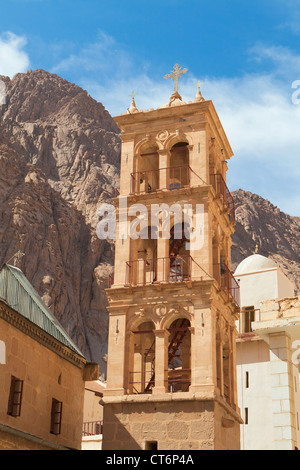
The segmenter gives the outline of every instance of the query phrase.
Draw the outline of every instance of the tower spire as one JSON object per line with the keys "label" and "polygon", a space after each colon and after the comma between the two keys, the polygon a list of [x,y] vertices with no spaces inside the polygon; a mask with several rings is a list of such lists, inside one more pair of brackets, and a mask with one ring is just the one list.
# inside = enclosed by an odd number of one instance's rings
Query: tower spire
{"label": "tower spire", "polygon": [[198,81],[195,85],[196,87],[197,85],[197,92],[195,97],[194,102],[200,102],[205,101],[202,95],[200,90],[200,86],[204,83],[199,80]]}
{"label": "tower spire", "polygon": [[138,110],[135,103],[135,96],[137,96],[137,92],[136,94],[133,90],[132,93],[129,95],[132,99],[131,105],[129,109],[128,107],[128,113],[131,114],[138,112]]}

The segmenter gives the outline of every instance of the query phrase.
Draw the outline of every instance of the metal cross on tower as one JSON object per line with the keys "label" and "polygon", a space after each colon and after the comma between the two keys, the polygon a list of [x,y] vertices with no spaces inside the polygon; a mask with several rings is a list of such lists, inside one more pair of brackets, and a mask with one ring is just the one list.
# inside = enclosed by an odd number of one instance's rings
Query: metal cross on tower
{"label": "metal cross on tower", "polygon": [[180,68],[179,64],[175,64],[173,70],[170,74],[165,75],[164,78],[166,79],[170,78],[174,80],[174,92],[178,91],[179,87],[178,86],[178,79],[181,75],[186,73],[188,70],[187,68],[183,69]]}
{"label": "metal cross on tower", "polygon": [[133,101],[136,95],[137,97],[137,95],[133,90],[132,93],[128,96],[132,98]]}
{"label": "metal cross on tower", "polygon": [[194,85],[198,87],[199,90],[200,86],[204,83],[203,82],[202,83],[199,79],[198,82]]}

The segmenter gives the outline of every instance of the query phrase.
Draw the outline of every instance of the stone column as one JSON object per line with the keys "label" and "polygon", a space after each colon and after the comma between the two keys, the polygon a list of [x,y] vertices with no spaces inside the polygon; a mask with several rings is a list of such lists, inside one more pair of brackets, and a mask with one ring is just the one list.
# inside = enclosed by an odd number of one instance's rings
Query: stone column
{"label": "stone column", "polygon": [[219,314],[217,318],[217,319],[219,327],[219,342],[216,346],[217,358],[216,356],[217,365],[219,372],[220,376],[219,377],[220,383],[215,382],[220,391],[220,395],[224,398],[224,384],[223,363],[223,344],[224,346],[223,337],[223,321]]}
{"label": "stone column", "polygon": [[193,324],[194,328],[194,333],[191,337],[191,384],[190,391],[194,392],[206,390],[213,391],[214,389],[214,384],[216,380],[215,375],[215,350],[216,346],[215,329],[213,323],[215,320],[215,316],[210,308],[203,309],[195,308],[194,315],[194,320]]}
{"label": "stone column", "polygon": [[272,333],[269,335],[272,390],[273,418],[274,434],[275,450],[294,450],[297,442],[296,429],[295,404],[294,393],[294,386],[291,355],[292,355],[291,344],[291,337],[284,331],[279,333]]}
{"label": "stone column", "polygon": [[169,240],[167,239],[163,239],[159,238],[157,241],[157,281],[161,282],[165,282],[168,281],[169,277]]}
{"label": "stone column", "polygon": [[232,403],[236,408],[238,403],[237,390],[237,370],[236,363],[237,365],[236,358],[236,339],[238,334],[236,329],[235,327],[231,327],[232,353]]}
{"label": "stone column", "polygon": [[122,314],[120,313],[110,313],[110,323],[108,343],[108,362],[107,366],[108,370],[107,385],[105,395],[121,395],[125,394],[124,386],[125,368],[125,349],[126,313]]}
{"label": "stone column", "polygon": [[169,332],[166,330],[155,330],[155,335],[156,339],[155,344],[155,385],[152,391],[153,394],[158,394],[167,392],[168,370],[168,342]]}
{"label": "stone column", "polygon": [[134,339],[135,335],[132,331],[128,331],[126,334],[126,357],[125,378],[124,383],[127,390],[129,394],[133,393],[133,384],[134,358]]}
{"label": "stone column", "polygon": [[117,221],[116,226],[115,254],[114,271],[114,285],[124,285],[127,279],[126,278],[128,274],[126,262],[130,260],[130,252],[131,240],[128,234],[129,223],[127,219],[127,202],[126,197],[119,197],[120,208],[116,212],[116,217]]}
{"label": "stone column", "polygon": [[169,167],[170,153],[168,150],[164,149],[159,151],[159,189],[164,190],[169,189],[169,176],[167,168]]}
{"label": "stone column", "polygon": [[233,350],[232,335],[232,331],[229,325],[228,325],[227,329],[228,341],[228,352],[229,356],[228,361],[228,375],[229,395],[229,403],[232,404],[233,402],[233,371],[234,367],[233,358]]}

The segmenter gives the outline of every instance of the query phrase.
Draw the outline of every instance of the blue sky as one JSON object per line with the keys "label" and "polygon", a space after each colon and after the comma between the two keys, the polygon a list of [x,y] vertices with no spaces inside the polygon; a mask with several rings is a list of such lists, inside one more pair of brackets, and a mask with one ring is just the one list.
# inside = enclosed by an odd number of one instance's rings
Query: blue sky
{"label": "blue sky", "polygon": [[139,109],[155,108],[167,102],[172,90],[172,83],[162,78],[178,63],[189,70],[180,81],[180,92],[185,102],[194,99],[196,91],[195,83],[200,79],[203,83],[201,90],[204,97],[213,100],[231,144],[235,155],[229,162],[228,185],[231,190],[242,188],[258,194],[268,199],[282,210],[292,215],[300,216],[300,105],[292,102],[292,83],[300,79],[300,0],[180,0],[109,0],[11,0],[0,4],[0,74],[12,76],[16,73],[39,68],[55,73],[87,90],[94,98],[101,102],[113,116],[125,112],[130,104],[129,94],[134,90],[137,94],[136,103]]}

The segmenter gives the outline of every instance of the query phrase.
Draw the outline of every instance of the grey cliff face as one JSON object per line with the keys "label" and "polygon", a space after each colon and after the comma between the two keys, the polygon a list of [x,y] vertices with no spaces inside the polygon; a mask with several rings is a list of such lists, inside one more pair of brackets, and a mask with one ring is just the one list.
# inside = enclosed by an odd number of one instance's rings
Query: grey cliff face
{"label": "grey cliff face", "polygon": [[108,112],[82,89],[56,76],[41,70],[16,75],[12,80],[2,77],[6,84],[6,104],[0,107],[0,213],[1,221],[0,244],[0,262],[5,263],[20,249],[25,255],[20,262],[20,267],[66,330],[89,359],[100,363],[101,372],[105,372],[106,363],[102,359],[106,352],[108,318],[106,310],[105,279],[112,268],[114,253],[114,245],[98,239],[95,232],[97,223],[96,210],[101,202],[110,202],[119,184],[119,171],[120,149],[119,130]]}

